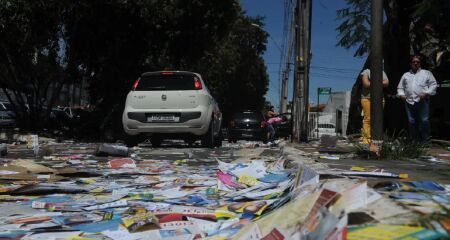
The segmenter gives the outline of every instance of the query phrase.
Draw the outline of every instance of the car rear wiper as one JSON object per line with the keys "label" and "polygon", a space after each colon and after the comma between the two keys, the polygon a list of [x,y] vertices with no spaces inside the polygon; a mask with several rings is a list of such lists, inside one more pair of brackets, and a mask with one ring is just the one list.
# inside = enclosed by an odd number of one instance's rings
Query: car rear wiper
{"label": "car rear wiper", "polygon": [[166,86],[151,86],[153,87],[148,87],[145,89],[149,90],[153,90],[158,89],[158,90],[162,89],[162,90],[166,89]]}

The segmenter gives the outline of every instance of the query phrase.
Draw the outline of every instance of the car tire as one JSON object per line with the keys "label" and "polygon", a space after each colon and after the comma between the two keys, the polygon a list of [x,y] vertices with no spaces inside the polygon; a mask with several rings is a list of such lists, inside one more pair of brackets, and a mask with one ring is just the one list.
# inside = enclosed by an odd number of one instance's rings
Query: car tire
{"label": "car tire", "polygon": [[221,147],[222,145],[223,136],[221,131],[219,131],[218,136],[214,139],[214,143],[215,147]]}
{"label": "car tire", "polygon": [[127,147],[133,147],[137,145],[140,141],[140,139],[139,135],[134,135],[136,136],[130,135],[126,135],[124,139],[125,143]]}
{"label": "car tire", "polygon": [[214,120],[212,119],[209,126],[207,133],[202,136],[201,141],[202,146],[208,148],[213,148],[214,146],[215,141],[214,138],[214,134],[213,130],[214,124]]}
{"label": "car tire", "polygon": [[163,140],[162,138],[158,137],[151,137],[150,141],[152,145],[152,147],[160,147]]}

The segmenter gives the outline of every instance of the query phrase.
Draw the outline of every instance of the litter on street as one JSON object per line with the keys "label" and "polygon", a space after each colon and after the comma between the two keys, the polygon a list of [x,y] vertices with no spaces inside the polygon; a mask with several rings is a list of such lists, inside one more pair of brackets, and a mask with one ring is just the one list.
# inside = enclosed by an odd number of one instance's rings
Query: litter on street
{"label": "litter on street", "polygon": [[[405,175],[361,167],[339,171],[315,160],[313,156],[279,140],[276,145],[256,144],[249,142],[240,142],[215,149],[193,148],[153,148],[142,145],[130,149],[118,144],[56,143],[50,139],[39,139],[40,154],[36,156],[34,147],[26,144],[8,144],[8,154],[1,159],[0,178],[1,182],[0,195],[1,216],[0,239],[303,239],[403,239],[438,239],[448,237],[449,225],[450,186],[432,181],[412,181]],[[375,177],[381,181],[371,188],[364,177]],[[318,159],[329,160],[318,154]],[[333,158],[332,163],[340,160]]]}

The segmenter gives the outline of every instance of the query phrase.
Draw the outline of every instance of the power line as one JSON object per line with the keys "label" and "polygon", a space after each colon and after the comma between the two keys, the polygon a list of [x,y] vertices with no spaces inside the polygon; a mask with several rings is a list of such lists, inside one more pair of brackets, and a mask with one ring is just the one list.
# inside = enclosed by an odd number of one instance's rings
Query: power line
{"label": "power line", "polygon": [[[311,68],[321,69],[328,70],[336,70],[343,71],[354,72],[358,72],[362,70],[360,69],[344,68],[338,68],[328,67],[316,65],[311,65]],[[277,65],[280,63],[278,62],[267,62],[264,64],[269,65]]]}
{"label": "power line", "polygon": [[350,73],[359,72],[362,71],[358,69],[354,69],[338,68],[327,67],[317,66],[311,66],[311,68],[316,69],[324,70],[329,71],[336,71]]}
{"label": "power line", "polygon": [[354,81],[355,79],[355,78],[344,76],[335,76],[319,74],[315,73],[311,73],[314,77],[318,77],[328,79],[339,81],[352,81],[350,80]]}

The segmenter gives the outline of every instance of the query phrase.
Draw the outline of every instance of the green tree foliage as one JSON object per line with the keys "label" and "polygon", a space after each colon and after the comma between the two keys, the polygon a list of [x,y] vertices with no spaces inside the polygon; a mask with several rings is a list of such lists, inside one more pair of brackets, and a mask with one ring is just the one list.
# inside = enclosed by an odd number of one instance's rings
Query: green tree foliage
{"label": "green tree foliage", "polygon": [[[128,1],[120,0],[96,1],[86,0],[72,1],[49,0],[45,1],[22,1],[0,0],[0,15],[1,38],[0,67],[8,71],[0,71],[2,87],[29,93],[32,86],[37,89],[33,95],[36,105],[46,104],[50,108],[56,99],[43,91],[44,86],[54,95],[58,95],[63,83],[75,83],[86,80],[90,86],[89,90],[93,103],[99,106],[98,110],[107,114],[112,106],[124,103],[125,97],[135,79],[143,72],[168,69],[177,70],[196,71],[205,76],[208,84],[226,112],[241,106],[261,108],[268,85],[268,78],[262,57],[267,39],[267,34],[251,25],[254,21],[262,26],[262,19],[258,18],[254,19],[246,17],[240,6],[239,1],[233,0],[216,1],[198,0],[169,0],[165,1],[147,0]],[[24,99],[17,105],[23,105]],[[14,56],[11,63],[10,56]]]}
{"label": "green tree foliage", "polygon": [[258,17],[256,18],[240,17],[233,25],[231,31],[225,39],[219,44],[217,44],[213,52],[206,54],[203,59],[199,70],[205,74],[224,112],[226,116],[237,110],[248,109],[262,110],[265,102],[264,96],[268,89],[268,84],[269,80],[262,55],[266,49],[267,37],[269,36],[259,28],[252,25],[252,23],[262,26],[262,19]]}
{"label": "green tree foliage", "polygon": [[442,60],[442,56],[448,57],[450,50],[450,17],[450,1],[440,0],[424,0],[415,8],[414,17],[412,23],[412,28],[411,35],[413,52],[422,53],[429,57],[428,62],[431,68],[440,68],[442,63],[449,64],[448,60]]}
{"label": "green tree foliage", "polygon": [[123,99],[135,79],[144,71],[153,71],[166,69],[187,70],[192,70],[197,66],[205,51],[210,49],[226,35],[238,14],[235,1],[222,1],[215,3],[208,1],[86,1],[77,2],[70,10],[67,23],[67,44],[75,66],[81,66],[85,69],[84,76],[91,79],[92,95],[98,98],[104,98],[109,102],[118,98]]}
{"label": "green tree foliage", "polygon": [[[62,64],[64,60],[59,56],[61,33],[61,12],[64,1],[33,1],[11,0],[0,0],[0,86],[15,108],[17,115],[16,120],[22,125],[30,127],[45,122],[47,114],[42,114],[44,108],[55,101],[65,79]],[[28,111],[25,106],[26,101],[31,109]]]}
{"label": "green tree foliage", "polygon": [[[430,54],[430,49],[435,52],[446,52],[450,51],[449,47],[450,41],[450,18],[448,17],[450,13],[450,2],[445,0],[396,0],[394,1],[384,1],[384,13],[385,17],[384,30],[384,47],[385,45],[384,57],[389,59],[389,55],[395,55],[398,50],[397,45],[389,43],[400,41],[404,46],[402,51],[404,51],[424,54],[428,57],[436,57]],[[337,29],[340,39],[336,45],[349,49],[356,46],[355,56],[363,56],[370,53],[370,36],[371,0],[347,0],[348,7],[337,11],[337,20],[342,21]],[[395,59],[406,61],[407,59]]]}
{"label": "green tree foliage", "polygon": [[[389,1],[385,0],[383,5],[385,19],[383,29],[383,54],[385,71],[390,79],[390,84],[386,91],[387,96],[396,94],[396,88],[402,74],[409,69],[409,57],[411,53],[422,54],[426,56],[432,70],[436,70],[437,64],[432,64],[437,60],[436,56],[449,51],[448,47],[449,35],[448,22],[449,2],[444,0],[397,0]],[[348,7],[338,11],[338,20],[342,22],[337,29],[340,39],[337,45],[347,48],[356,47],[355,56],[366,56],[370,54],[370,0],[347,0]],[[405,118],[403,111],[403,103],[395,99],[387,98],[385,107],[386,127],[390,130],[398,130],[404,128]],[[359,128],[351,125],[360,125],[359,113],[357,108],[351,106],[350,109],[357,109],[349,117],[349,127],[354,130]],[[358,88],[358,79],[352,91],[352,104],[359,104],[358,98],[358,94],[353,94],[354,90]],[[367,60],[364,67],[370,66]]]}
{"label": "green tree foliage", "polygon": [[357,46],[357,49],[354,56],[362,56],[368,52],[370,41],[370,8],[367,6],[370,6],[370,0],[346,0],[349,7],[337,10],[337,19],[342,21],[336,30],[338,31],[338,35],[340,38],[337,45],[341,46],[347,49]]}

